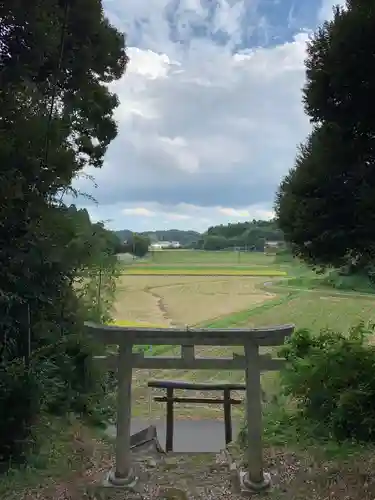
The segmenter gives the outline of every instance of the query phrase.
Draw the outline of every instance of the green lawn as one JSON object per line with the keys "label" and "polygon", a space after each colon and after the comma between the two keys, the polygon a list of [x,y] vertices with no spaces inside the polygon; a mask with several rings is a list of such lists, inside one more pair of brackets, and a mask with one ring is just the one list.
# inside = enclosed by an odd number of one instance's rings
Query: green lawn
{"label": "green lawn", "polygon": [[247,252],[225,251],[182,250],[162,250],[152,252],[144,259],[138,260],[135,265],[183,265],[197,265],[201,266],[214,265],[252,265],[272,266],[275,260],[274,256],[268,256],[261,252]]}
{"label": "green lawn", "polygon": [[283,270],[265,267],[259,267],[253,268],[242,266],[226,266],[216,267],[176,265],[174,266],[139,265],[135,266],[128,266],[123,268],[123,274],[134,275],[161,275],[166,276],[170,275],[213,276],[251,276],[280,277],[287,276],[287,272]]}
{"label": "green lawn", "polygon": [[374,299],[369,296],[334,295],[330,296],[325,289],[321,294],[316,289],[313,294],[305,291],[294,291],[290,293],[285,286],[285,292],[273,300],[254,308],[231,315],[221,317],[212,322],[206,322],[203,326],[216,328],[223,327],[230,328],[267,326],[281,324],[293,323],[298,328],[310,328],[317,330],[324,328],[330,328],[345,331],[353,325],[361,321],[375,321]]}
{"label": "green lawn", "polygon": [[215,276],[222,275],[275,276],[287,276],[291,278],[311,272],[295,261],[287,262],[278,262],[277,257],[259,252],[211,251],[188,250],[162,250],[153,252],[144,258],[122,263],[124,274],[137,274],[193,275],[197,274]]}

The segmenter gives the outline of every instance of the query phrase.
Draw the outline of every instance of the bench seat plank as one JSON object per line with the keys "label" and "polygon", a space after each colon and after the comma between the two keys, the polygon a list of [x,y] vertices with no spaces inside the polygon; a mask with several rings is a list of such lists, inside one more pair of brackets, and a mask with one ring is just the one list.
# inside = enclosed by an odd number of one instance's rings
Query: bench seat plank
{"label": "bench seat plank", "polygon": [[148,387],[153,388],[165,389],[169,388],[190,390],[205,391],[205,390],[210,391],[216,390],[221,391],[225,390],[242,391],[246,390],[246,385],[238,383],[219,382],[215,382],[199,383],[182,381],[172,380],[150,380],[148,383]]}

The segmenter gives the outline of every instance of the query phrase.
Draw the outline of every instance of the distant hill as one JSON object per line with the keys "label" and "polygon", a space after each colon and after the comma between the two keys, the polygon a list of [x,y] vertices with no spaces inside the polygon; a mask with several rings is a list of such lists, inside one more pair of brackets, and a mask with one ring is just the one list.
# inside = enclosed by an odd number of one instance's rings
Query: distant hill
{"label": "distant hill", "polygon": [[[190,245],[198,241],[202,236],[201,234],[195,231],[189,230],[185,231],[176,229],[171,229],[169,230],[162,230],[141,232],[137,233],[143,236],[148,236],[152,242],[159,241],[174,241],[179,242],[183,246]],[[126,229],[124,230],[115,231],[115,233],[119,238],[122,241],[130,240],[132,236],[132,231]]]}

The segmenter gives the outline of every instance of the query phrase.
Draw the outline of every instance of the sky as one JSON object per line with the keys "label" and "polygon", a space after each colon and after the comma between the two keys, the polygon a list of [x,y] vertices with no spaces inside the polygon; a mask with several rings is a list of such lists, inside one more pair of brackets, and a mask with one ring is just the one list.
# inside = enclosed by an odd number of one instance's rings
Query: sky
{"label": "sky", "polygon": [[211,225],[255,219],[272,218],[275,192],[281,179],[293,165],[297,146],[310,132],[309,121],[303,110],[301,89],[305,78],[304,64],[306,41],[319,24],[332,16],[332,7],[340,0],[103,0],[105,12],[113,25],[126,33],[130,62],[123,78],[111,85],[121,101],[114,115],[118,125],[118,137],[110,144],[102,169],[87,169],[75,182],[74,187],[93,197],[96,202],[81,197],[74,203],[88,209],[93,219],[105,221],[109,228],[139,231],[174,228],[204,231]]}

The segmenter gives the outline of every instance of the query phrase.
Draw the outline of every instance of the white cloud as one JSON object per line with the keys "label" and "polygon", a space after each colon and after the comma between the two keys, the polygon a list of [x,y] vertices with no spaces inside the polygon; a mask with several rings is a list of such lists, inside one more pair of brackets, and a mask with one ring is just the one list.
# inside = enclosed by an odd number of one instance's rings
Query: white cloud
{"label": "white cloud", "polygon": [[241,207],[222,207],[218,206],[206,207],[180,203],[182,204],[171,205],[145,202],[139,205],[129,204],[118,204],[93,207],[90,211],[95,221],[102,220],[106,220],[109,227],[115,229],[128,228],[132,230],[144,231],[155,229],[164,229],[173,227],[177,227],[183,229],[191,229],[203,232],[210,225],[256,219],[268,220],[273,217],[274,213],[265,207],[258,205],[253,205]]}
{"label": "white cloud", "polygon": [[[307,33],[298,33],[292,40],[272,46],[232,50],[240,41],[245,13],[247,17],[250,3],[243,0],[218,0],[209,26],[207,18],[212,3],[206,0],[106,0],[105,5],[112,20],[128,32],[130,46],[128,52],[130,62],[127,73],[122,80],[112,86],[119,95],[121,104],[115,115],[119,125],[119,135],[109,149],[103,170],[92,172],[99,187],[95,190],[82,178],[78,183],[82,191],[89,192],[101,203],[95,210],[116,221],[117,227],[124,227],[132,221],[139,225],[168,221],[172,224],[201,226],[205,222],[250,218],[271,218],[274,192],[281,178],[293,164],[297,145],[311,129],[301,103],[301,88],[304,82],[304,63]],[[220,30],[227,38],[226,45],[219,45],[209,36],[194,36],[195,26],[211,31]],[[252,14],[256,15],[261,0],[251,2]],[[325,15],[329,2],[325,2],[319,15]],[[268,24],[264,22],[264,36],[268,35]],[[249,23],[248,32],[257,27]],[[251,19],[261,20],[260,15]]]}
{"label": "white cloud", "polygon": [[344,7],[347,1],[343,0],[322,0],[322,4],[320,9],[319,12],[318,19],[319,17],[319,22],[322,22],[326,20],[331,20],[333,17],[333,8],[337,5]]}
{"label": "white cloud", "polygon": [[219,207],[218,210],[219,213],[231,218],[238,219],[255,219],[270,220],[275,216],[274,211],[270,210],[260,209],[256,207],[250,207],[247,209],[237,209],[229,207]]}
{"label": "white cloud", "polygon": [[[123,208],[120,213],[126,216],[145,217],[149,218],[152,217],[165,217],[169,221],[173,221],[186,220],[191,219],[191,215],[184,213],[176,212],[176,213],[168,211],[161,206],[150,205],[154,208],[150,209],[145,207],[137,207]],[[180,209],[182,208],[177,206],[176,209]]]}
{"label": "white cloud", "polygon": [[219,212],[224,215],[232,217],[243,218],[249,218],[249,214],[250,215],[248,210],[242,210],[231,208],[230,208],[223,207],[218,209]]}
{"label": "white cloud", "polygon": [[[273,192],[281,177],[290,167],[294,159],[296,144],[304,138],[309,129],[308,119],[303,114],[300,91],[304,78],[305,35],[300,34],[293,42],[267,49],[261,48],[234,55],[207,44],[202,44],[199,59],[194,60],[190,52],[188,59],[181,58],[178,72],[175,64],[170,64],[166,73],[152,79],[132,70],[132,65],[139,67],[140,50],[129,49],[131,60],[128,74],[115,87],[122,102],[117,115],[119,122],[119,136],[111,147],[107,157],[108,166],[94,174],[100,189],[94,194],[100,203],[142,200],[162,202],[165,198],[174,203],[182,202],[209,205],[260,202],[272,202]],[[165,58],[160,58],[155,60],[164,69]],[[153,75],[158,73],[154,67]]]}
{"label": "white cloud", "polygon": [[131,215],[139,217],[139,216],[144,217],[154,217],[156,214],[146,208],[142,207],[137,207],[133,208],[126,208],[121,211],[125,215]]}
{"label": "white cloud", "polygon": [[166,220],[171,221],[177,221],[190,220],[192,216],[185,214],[169,213]]}

